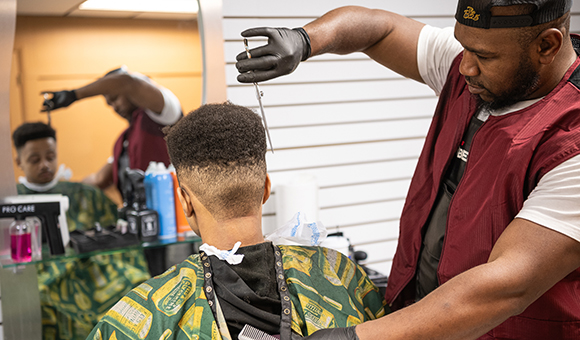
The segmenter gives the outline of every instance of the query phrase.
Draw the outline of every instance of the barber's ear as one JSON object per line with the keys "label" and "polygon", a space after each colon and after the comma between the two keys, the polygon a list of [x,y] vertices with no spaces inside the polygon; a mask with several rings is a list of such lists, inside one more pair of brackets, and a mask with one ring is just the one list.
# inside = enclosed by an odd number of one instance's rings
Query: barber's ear
{"label": "barber's ear", "polygon": [[545,30],[539,34],[538,39],[539,43],[538,50],[539,59],[540,63],[545,64],[549,64],[554,61],[557,54],[562,47],[564,37],[561,31],[555,28],[551,28]]}
{"label": "barber's ear", "polygon": [[194,211],[192,201],[190,196],[188,192],[184,188],[180,186],[178,191],[177,192],[179,200],[186,217],[192,217],[194,213]]}
{"label": "barber's ear", "polygon": [[270,196],[271,192],[271,183],[269,175],[267,173],[266,177],[264,189],[264,193],[262,203],[264,205]]}

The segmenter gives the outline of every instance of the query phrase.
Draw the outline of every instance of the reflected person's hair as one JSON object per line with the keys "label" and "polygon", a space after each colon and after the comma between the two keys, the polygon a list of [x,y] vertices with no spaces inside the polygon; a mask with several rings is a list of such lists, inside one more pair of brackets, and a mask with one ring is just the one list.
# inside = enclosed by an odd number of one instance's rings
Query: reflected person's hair
{"label": "reflected person's hair", "polygon": [[258,115],[248,108],[226,102],[222,104],[207,104],[189,113],[172,126],[164,129],[170,159],[175,168],[180,183],[185,183],[192,190],[199,200],[218,221],[227,219],[253,215],[257,213],[262,203],[266,174],[265,154],[267,149],[264,128]]}
{"label": "reflected person's hair", "polygon": [[13,143],[18,153],[20,150],[28,141],[33,140],[51,137],[56,140],[56,133],[54,129],[48,125],[44,123],[40,122],[34,122],[30,123],[24,123],[14,130],[12,137]]}
{"label": "reflected person's hair", "polygon": [[120,67],[107,72],[103,77],[105,77],[113,74],[124,73],[128,73],[128,70],[126,66],[124,65],[123,65]]}

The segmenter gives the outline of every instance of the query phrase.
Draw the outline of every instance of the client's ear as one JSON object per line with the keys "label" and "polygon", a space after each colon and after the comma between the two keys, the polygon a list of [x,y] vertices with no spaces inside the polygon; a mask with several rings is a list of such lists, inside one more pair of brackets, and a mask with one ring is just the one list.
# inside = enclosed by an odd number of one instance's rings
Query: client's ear
{"label": "client's ear", "polygon": [[271,183],[270,178],[268,173],[266,176],[266,178],[264,188],[264,193],[262,203],[264,205],[270,196],[271,190]]}
{"label": "client's ear", "polygon": [[177,192],[179,200],[186,217],[189,217],[193,216],[194,212],[192,201],[190,195],[187,191],[187,190],[180,186],[178,191]]}

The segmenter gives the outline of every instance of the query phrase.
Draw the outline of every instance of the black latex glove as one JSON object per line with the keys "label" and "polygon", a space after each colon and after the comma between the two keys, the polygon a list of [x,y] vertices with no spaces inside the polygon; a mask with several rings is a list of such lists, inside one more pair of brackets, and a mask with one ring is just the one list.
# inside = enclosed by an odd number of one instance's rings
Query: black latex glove
{"label": "black latex glove", "polygon": [[355,326],[343,328],[332,328],[319,330],[315,332],[311,335],[302,339],[305,340],[359,340],[358,336],[356,335]]}
{"label": "black latex glove", "polygon": [[310,40],[306,32],[301,28],[290,29],[286,28],[279,28],[261,27],[245,30],[240,34],[244,37],[264,36],[268,37],[268,44],[250,50],[251,59],[248,59],[245,51],[237,55],[237,60],[236,67],[240,73],[237,78],[238,82],[247,83],[259,82],[272,79],[293,72],[301,61],[307,60],[311,53]]}
{"label": "black latex glove", "polygon": [[76,94],[73,89],[69,91],[65,89],[64,91],[52,92],[44,92],[52,95],[52,98],[43,100],[43,104],[42,112],[45,112],[49,110],[53,110],[69,106],[71,104],[77,100]]}

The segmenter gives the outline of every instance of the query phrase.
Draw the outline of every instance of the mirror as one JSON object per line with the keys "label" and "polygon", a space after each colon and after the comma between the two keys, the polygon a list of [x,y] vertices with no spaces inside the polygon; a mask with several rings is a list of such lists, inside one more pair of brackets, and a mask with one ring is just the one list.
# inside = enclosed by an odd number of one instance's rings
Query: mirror
{"label": "mirror", "polygon": [[[83,11],[77,9],[82,0],[59,0],[50,2],[50,7],[45,0],[18,0],[10,89],[10,119],[11,131],[24,122],[47,121],[47,115],[40,112],[42,100],[41,92],[77,88],[93,81],[113,69],[126,65],[130,71],[145,74],[159,84],[169,89],[180,99],[183,112],[187,113],[200,105],[202,100],[202,49],[196,14]],[[102,167],[111,155],[115,141],[128,124],[109,107],[101,95],[79,101],[66,108],[51,112],[51,124],[57,132],[58,162],[73,170],[72,181],[79,181]],[[121,199],[114,188],[106,192],[119,204]],[[24,174],[15,165],[15,179]]]}

